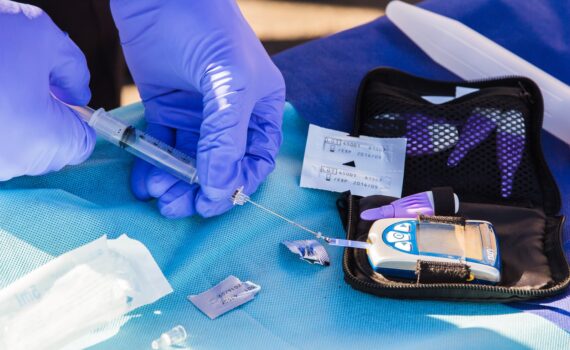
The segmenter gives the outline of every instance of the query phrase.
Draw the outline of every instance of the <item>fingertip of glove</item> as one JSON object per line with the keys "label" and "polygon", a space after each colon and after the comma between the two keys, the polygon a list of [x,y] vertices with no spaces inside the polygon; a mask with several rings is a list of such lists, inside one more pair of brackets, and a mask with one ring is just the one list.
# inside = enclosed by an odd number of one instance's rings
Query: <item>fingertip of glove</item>
{"label": "fingertip of glove", "polygon": [[130,180],[131,190],[133,194],[138,200],[143,201],[147,201],[152,198],[148,192],[146,184],[146,176],[153,166],[137,158],[134,163],[131,171]]}
{"label": "fingertip of glove", "polygon": [[50,89],[55,96],[60,100],[68,104],[83,106],[87,105],[91,99],[91,92],[89,86],[90,78],[90,73],[85,56],[79,48],[69,37],[66,33],[62,33],[61,37],[61,42],[57,49],[52,67],[50,73]]}
{"label": "fingertip of glove", "polygon": [[166,217],[172,219],[188,217],[196,214],[195,202],[195,198],[199,188],[197,185],[190,185],[183,182],[179,182],[170,189],[162,196],[160,198],[158,202],[158,207],[161,214]]}
{"label": "fingertip of glove", "polygon": [[146,178],[146,185],[149,194],[153,197],[158,198],[166,194],[168,190],[180,181],[178,178],[162,170],[157,168],[153,168],[148,174]]}
{"label": "fingertip of glove", "polygon": [[[71,96],[65,96],[63,100],[65,100],[68,104],[80,106],[87,106],[91,100],[92,96],[90,89],[87,87],[78,90]],[[87,83],[88,85],[89,81],[88,79]]]}
{"label": "fingertip of glove", "polygon": [[193,207],[180,207],[176,208],[171,205],[167,205],[163,207],[159,207],[159,212],[160,210],[161,215],[168,219],[179,219],[183,218],[190,217],[196,214],[196,213]]}
{"label": "fingertip of glove", "polygon": [[136,182],[131,182],[131,190],[136,199],[140,201],[148,201],[153,198],[147,192],[145,187],[140,185],[140,183]]}
{"label": "fingertip of glove", "polygon": [[160,212],[162,216],[166,217],[168,219],[177,219],[182,218],[193,215],[192,213],[186,213],[184,214],[177,211],[176,209],[169,205],[165,205],[167,206],[161,207],[159,205],[159,212]]}
{"label": "fingertip of glove", "polygon": [[228,197],[218,201],[214,201],[203,194],[205,193],[199,192],[196,197],[196,211],[201,217],[207,218],[219,215],[224,213],[230,210],[233,206],[231,202]]}
{"label": "fingertip of glove", "polygon": [[214,201],[218,201],[230,199],[233,194],[235,190],[236,189],[222,189],[210,186],[204,185],[202,183],[201,187],[201,191],[203,196],[207,197],[209,200]]}

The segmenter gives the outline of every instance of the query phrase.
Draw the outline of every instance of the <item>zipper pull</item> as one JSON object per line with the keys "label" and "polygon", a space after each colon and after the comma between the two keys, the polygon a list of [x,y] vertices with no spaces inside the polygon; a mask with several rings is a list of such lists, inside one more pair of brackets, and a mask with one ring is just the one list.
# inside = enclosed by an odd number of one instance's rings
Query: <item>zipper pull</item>
{"label": "zipper pull", "polygon": [[524,84],[523,83],[519,81],[518,84],[521,90],[520,96],[525,99],[531,104],[534,104],[535,102],[531,95],[524,86]]}

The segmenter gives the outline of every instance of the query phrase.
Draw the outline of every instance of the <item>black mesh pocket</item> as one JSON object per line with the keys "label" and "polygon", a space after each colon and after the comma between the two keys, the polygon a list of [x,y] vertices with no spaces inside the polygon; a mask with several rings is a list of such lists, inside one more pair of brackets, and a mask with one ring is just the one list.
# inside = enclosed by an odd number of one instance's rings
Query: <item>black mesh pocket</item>
{"label": "black mesh pocket", "polygon": [[412,93],[377,82],[370,82],[362,95],[359,134],[381,137],[406,137],[408,141],[403,196],[439,186],[452,186],[465,200],[487,198],[491,201],[525,202],[542,203],[539,178],[531,165],[535,163],[529,150],[530,114],[529,102],[519,88],[487,88],[443,104],[433,104]]}

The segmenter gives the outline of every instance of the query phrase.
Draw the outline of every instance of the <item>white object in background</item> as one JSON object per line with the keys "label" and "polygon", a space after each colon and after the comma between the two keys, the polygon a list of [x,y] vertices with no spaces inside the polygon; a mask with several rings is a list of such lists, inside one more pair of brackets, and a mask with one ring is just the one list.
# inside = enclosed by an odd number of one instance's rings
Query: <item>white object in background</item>
{"label": "white object in background", "polygon": [[[26,275],[0,291],[0,348],[13,350],[22,349],[61,349],[70,344],[81,343],[84,338],[89,338],[92,333],[105,328],[113,322],[121,322],[121,316],[139,307],[153,302],[173,291],[150,253],[142,243],[123,235],[115,240],[107,240],[106,236],[62,255]],[[88,339],[83,342],[95,344]]]}
{"label": "white object in background", "polygon": [[525,76],[537,83],[542,92],[544,100],[544,129],[570,145],[570,87],[559,80],[501,46],[458,21],[400,1],[393,1],[388,4],[386,11],[388,18],[429,56],[436,62],[460,77],[466,80],[482,79],[510,75]]}
{"label": "white object in background", "polygon": [[230,276],[210,289],[200,294],[188,296],[188,299],[199,309],[210,318],[214,319],[221,315],[238,307],[252,300],[261,289],[261,287],[249,281],[243,282],[234,276]]}
{"label": "white object in background", "polygon": [[152,349],[154,350],[167,349],[174,345],[179,345],[185,342],[187,338],[187,333],[184,327],[179,325],[164,333],[158,339],[154,340],[151,344]]}
{"label": "white object in background", "polygon": [[364,136],[358,137],[353,137],[344,132],[324,128],[310,124],[309,129],[303,163],[300,186],[337,192],[344,192],[350,190],[352,194],[363,196],[379,194],[395,197],[400,197],[402,191],[406,150],[406,138],[377,138]]}

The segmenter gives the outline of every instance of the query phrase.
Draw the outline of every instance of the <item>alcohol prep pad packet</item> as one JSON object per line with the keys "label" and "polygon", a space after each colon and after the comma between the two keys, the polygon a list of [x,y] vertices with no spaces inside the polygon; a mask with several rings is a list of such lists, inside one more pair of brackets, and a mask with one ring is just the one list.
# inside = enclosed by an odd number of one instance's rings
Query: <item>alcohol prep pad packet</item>
{"label": "alcohol prep pad packet", "polygon": [[367,196],[380,194],[400,198],[402,190],[406,151],[406,138],[377,138],[365,136],[353,137],[344,132],[323,128],[311,124],[309,128],[303,163],[300,186],[337,192],[349,191],[353,194],[361,196]]}
{"label": "alcohol prep pad packet", "polygon": [[188,298],[194,305],[210,318],[214,319],[221,315],[238,307],[252,300],[261,289],[261,287],[249,281],[243,282],[234,276],[229,276],[217,285],[206,291],[197,295],[189,295]]}

